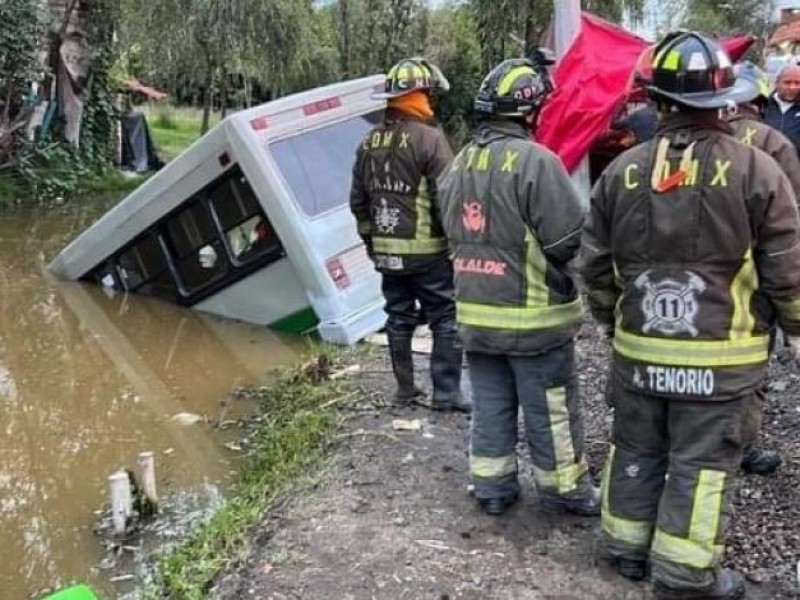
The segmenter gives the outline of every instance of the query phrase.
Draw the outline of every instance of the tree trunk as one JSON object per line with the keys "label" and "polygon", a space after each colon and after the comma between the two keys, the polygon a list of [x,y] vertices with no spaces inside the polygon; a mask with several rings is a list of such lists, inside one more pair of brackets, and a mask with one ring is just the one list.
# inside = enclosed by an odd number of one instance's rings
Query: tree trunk
{"label": "tree trunk", "polygon": [[220,94],[219,94],[221,106],[221,119],[225,118],[227,114],[228,97],[228,75],[226,69],[223,67],[221,70]]}
{"label": "tree trunk", "polygon": [[214,66],[213,62],[209,60],[206,65],[206,69],[204,85],[203,104],[203,113],[201,131],[201,135],[206,133],[209,129],[210,117],[212,106],[213,92]]}

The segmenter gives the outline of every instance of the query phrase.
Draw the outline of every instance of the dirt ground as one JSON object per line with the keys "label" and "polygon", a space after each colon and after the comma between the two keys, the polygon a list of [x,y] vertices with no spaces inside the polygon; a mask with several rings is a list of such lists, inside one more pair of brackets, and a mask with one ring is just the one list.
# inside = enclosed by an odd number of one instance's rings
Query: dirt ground
{"label": "dirt ground", "polygon": [[[631,583],[613,573],[600,548],[598,519],[545,515],[538,510],[527,457],[519,445],[523,499],[501,518],[483,514],[467,491],[469,419],[464,415],[432,413],[422,407],[396,408],[383,404],[392,389],[389,362],[384,353],[377,353],[354,382],[367,392],[365,401],[347,413],[351,417],[324,472],[313,485],[299,486],[264,522],[250,560],[239,570],[221,577],[212,595],[219,598],[310,599],[445,599],[458,598],[547,599],[651,599],[648,583]],[[799,598],[795,570],[800,553],[799,482],[793,463],[769,478],[742,477],[734,495],[732,537],[728,560],[749,572],[749,598]],[[596,480],[607,449],[607,432],[612,418],[603,398],[608,349],[586,326],[578,343],[578,368],[586,411],[587,453]],[[766,445],[779,448],[790,464],[800,457],[797,435],[800,412],[793,402],[800,379],[778,361],[771,367],[773,388],[765,428]],[[420,420],[421,430],[393,431],[393,419]],[[419,369],[423,371],[427,356],[417,355]]]}

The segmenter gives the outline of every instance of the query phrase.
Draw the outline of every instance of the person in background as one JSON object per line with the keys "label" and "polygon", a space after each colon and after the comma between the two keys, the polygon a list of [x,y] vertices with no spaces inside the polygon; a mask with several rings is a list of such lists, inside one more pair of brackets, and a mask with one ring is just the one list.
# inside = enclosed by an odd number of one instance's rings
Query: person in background
{"label": "person in background", "polygon": [[794,63],[789,63],[782,68],[777,77],[775,92],[769,97],[764,114],[764,123],[776,129],[785,135],[792,143],[797,151],[800,151],[800,66]]}

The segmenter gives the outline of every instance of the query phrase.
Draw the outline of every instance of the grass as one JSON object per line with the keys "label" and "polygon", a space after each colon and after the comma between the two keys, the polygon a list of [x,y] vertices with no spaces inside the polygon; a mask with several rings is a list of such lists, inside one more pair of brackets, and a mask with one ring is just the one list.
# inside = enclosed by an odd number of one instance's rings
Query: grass
{"label": "grass", "polygon": [[[202,110],[190,107],[176,107],[166,104],[148,105],[143,109],[147,117],[159,156],[166,162],[174,158],[200,137],[200,133],[202,121]],[[211,127],[219,121],[219,114],[212,114],[211,121]]]}
{"label": "grass", "polygon": [[323,456],[322,449],[341,422],[330,406],[331,401],[344,396],[348,385],[324,376],[332,364],[333,349],[322,345],[316,358],[302,367],[283,372],[271,387],[250,390],[245,394],[259,401],[263,409],[263,418],[253,436],[255,452],[240,471],[240,478],[231,495],[231,499],[209,520],[201,525],[190,539],[160,560],[158,570],[161,587],[160,594],[175,598],[195,599],[206,598],[215,578],[225,570],[238,564],[246,557],[254,527],[259,524],[277,496],[303,473],[308,471],[309,465]]}

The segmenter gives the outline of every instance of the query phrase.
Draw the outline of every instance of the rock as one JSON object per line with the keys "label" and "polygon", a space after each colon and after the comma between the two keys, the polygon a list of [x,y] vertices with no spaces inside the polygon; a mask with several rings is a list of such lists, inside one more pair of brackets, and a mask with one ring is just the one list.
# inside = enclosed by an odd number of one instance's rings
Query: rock
{"label": "rock", "polygon": [[472,579],[473,582],[476,587],[481,587],[483,583],[483,579],[479,576],[475,575]]}

